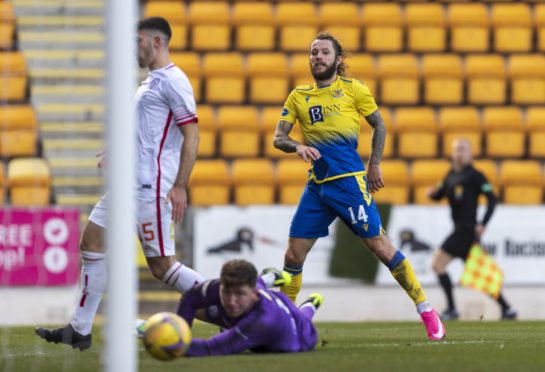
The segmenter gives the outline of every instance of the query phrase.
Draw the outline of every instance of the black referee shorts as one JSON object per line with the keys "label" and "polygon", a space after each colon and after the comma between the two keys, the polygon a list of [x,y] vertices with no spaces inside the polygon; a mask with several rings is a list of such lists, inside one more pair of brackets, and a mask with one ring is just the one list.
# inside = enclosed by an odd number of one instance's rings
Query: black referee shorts
{"label": "black referee shorts", "polygon": [[452,256],[461,258],[465,261],[469,253],[470,249],[476,240],[475,227],[473,226],[459,226],[447,237],[441,246],[442,249]]}

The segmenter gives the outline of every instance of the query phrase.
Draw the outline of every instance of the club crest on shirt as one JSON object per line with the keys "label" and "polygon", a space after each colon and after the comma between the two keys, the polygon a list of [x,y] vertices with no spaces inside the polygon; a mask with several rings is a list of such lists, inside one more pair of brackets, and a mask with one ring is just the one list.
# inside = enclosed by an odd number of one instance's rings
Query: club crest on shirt
{"label": "club crest on shirt", "polygon": [[340,98],[344,96],[344,93],[342,87],[341,89],[337,89],[333,90],[332,94],[333,98]]}
{"label": "club crest on shirt", "polygon": [[460,199],[464,196],[463,195],[464,190],[462,185],[456,185],[454,189],[454,195],[455,199]]}

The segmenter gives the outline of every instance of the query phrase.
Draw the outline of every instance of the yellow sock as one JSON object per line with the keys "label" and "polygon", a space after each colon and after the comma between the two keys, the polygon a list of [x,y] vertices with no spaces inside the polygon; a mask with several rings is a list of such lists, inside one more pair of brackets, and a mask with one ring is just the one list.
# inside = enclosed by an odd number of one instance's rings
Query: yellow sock
{"label": "yellow sock", "polygon": [[418,280],[410,263],[399,250],[397,253],[387,266],[389,267],[392,275],[406,292],[416,305],[427,300],[426,296]]}
{"label": "yellow sock", "polygon": [[285,264],[283,270],[286,271],[292,275],[292,279],[290,284],[286,286],[281,287],[281,291],[288,296],[293,303],[296,303],[296,298],[302,286],[302,266],[297,266]]}

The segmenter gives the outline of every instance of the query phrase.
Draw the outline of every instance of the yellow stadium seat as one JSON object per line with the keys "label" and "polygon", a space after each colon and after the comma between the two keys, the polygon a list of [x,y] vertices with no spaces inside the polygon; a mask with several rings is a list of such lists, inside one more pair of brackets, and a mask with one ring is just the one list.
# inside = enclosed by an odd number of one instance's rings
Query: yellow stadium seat
{"label": "yellow stadium seat", "polygon": [[403,22],[400,3],[369,3],[362,6],[362,19],[364,26],[364,50],[371,52],[395,52],[403,50]]}
{"label": "yellow stadium seat", "polygon": [[212,157],[216,155],[217,131],[217,121],[215,116],[215,112],[213,107],[209,105],[198,105],[197,109],[199,132],[200,140],[198,150],[198,157]]}
{"label": "yellow stadium seat", "polygon": [[169,44],[169,49],[174,50],[187,49],[187,37],[188,33],[187,20],[187,16],[185,6],[183,2],[171,1],[153,1],[149,2],[146,2],[144,6],[144,17],[160,16],[166,19],[170,24],[172,32],[172,37]]}
{"label": "yellow stadium seat", "polygon": [[407,163],[403,160],[395,159],[397,160],[383,160],[380,165],[385,186],[385,187],[374,193],[373,196],[377,203],[385,203],[398,205],[401,204],[408,204],[409,200],[409,175]]}
{"label": "yellow stadium seat", "polygon": [[[427,196],[428,190],[432,187],[434,187],[445,178],[451,166],[450,162],[446,160],[417,160],[412,163],[411,172],[411,182],[413,189],[413,201],[417,204],[434,204],[435,202]],[[446,203],[445,198],[441,202]]]}
{"label": "yellow stadium seat", "polygon": [[24,56],[21,52],[17,51],[8,51],[4,52],[0,52],[0,74],[7,75],[26,75],[27,69],[26,62]]}
{"label": "yellow stadium seat", "polygon": [[221,106],[218,111],[218,123],[220,135],[220,155],[223,157],[258,157],[260,150],[260,139],[261,127],[258,120],[256,107],[251,106]]}
{"label": "yellow stadium seat", "polygon": [[226,160],[214,159],[216,160],[199,160],[196,162],[189,181],[190,203],[195,206],[203,206],[222,205],[229,204],[230,200],[230,190],[231,180]]}
{"label": "yellow stadium seat", "polygon": [[[484,174],[486,178],[493,186],[493,191],[495,196],[499,198],[500,194],[500,185],[498,173],[497,165],[495,161],[490,159],[479,159],[473,161],[473,167]],[[488,199],[482,194],[479,198],[479,204],[486,204]]]}
{"label": "yellow stadium seat", "polygon": [[273,12],[273,8],[271,2],[260,2],[252,1],[250,2],[237,2],[233,4],[232,11],[232,17],[233,23],[236,27],[236,49],[241,51],[254,50],[268,51],[275,49],[275,29]]}
{"label": "yellow stadium seat", "polygon": [[397,151],[398,156],[404,158],[429,158],[437,156],[438,138],[437,140],[438,127],[434,110],[429,107],[399,108],[396,110],[395,117],[398,150]]}
{"label": "yellow stadium seat", "polygon": [[7,180],[6,175],[5,168],[3,163],[0,163],[0,202],[2,205],[6,205],[5,200],[7,184]]}
{"label": "yellow stadium seat", "polygon": [[0,101],[17,102],[24,101],[27,96],[27,76],[22,76],[0,75]]}
{"label": "yellow stadium seat", "polygon": [[21,129],[17,130],[2,130],[0,133],[0,157],[7,157],[32,156],[36,155],[37,149],[37,133],[36,129],[27,130],[25,129]]}
{"label": "yellow stadium seat", "polygon": [[468,55],[466,58],[467,92],[468,103],[480,105],[485,104],[502,104],[506,102],[506,88],[507,86],[505,65],[503,57],[499,55]]}
{"label": "yellow stadium seat", "polygon": [[231,46],[231,34],[229,4],[225,1],[192,1],[189,6],[192,27],[191,38],[191,48],[198,51],[209,50],[219,51],[228,50]]}
{"label": "yellow stadium seat", "polygon": [[282,104],[287,97],[289,88],[288,67],[286,56],[282,53],[251,53],[247,59],[247,69],[249,77],[249,88],[250,102],[258,104],[277,103]]}
{"label": "yellow stadium seat", "polygon": [[503,189],[503,202],[507,204],[538,205],[542,204],[543,194],[543,176],[539,161],[534,160],[506,160],[501,163],[500,170],[500,176]]}
{"label": "yellow stadium seat", "polygon": [[232,174],[234,186],[234,200],[237,205],[242,206],[257,204],[274,204],[274,172],[272,163],[269,159],[259,158],[255,159],[237,159],[232,162]]}
{"label": "yellow stadium seat", "polygon": [[187,76],[192,86],[194,94],[195,99],[198,103],[202,97],[201,93],[202,75],[201,61],[198,53],[192,52],[171,52],[170,55],[172,62],[178,66]]}
{"label": "yellow stadium seat", "polygon": [[361,23],[360,10],[358,5],[353,3],[340,3],[326,2],[320,4],[320,8],[319,13],[321,28],[335,36],[338,39],[344,50],[349,51],[355,51],[359,50],[361,37],[360,36]]}
{"label": "yellow stadium seat", "polygon": [[302,193],[305,187],[308,176],[309,164],[304,162],[302,159],[297,158],[295,159],[283,159],[278,161],[277,166],[277,178],[279,190],[279,203],[284,204],[293,205],[298,204]]}
{"label": "yellow stadium seat", "polygon": [[14,206],[43,206],[49,204],[51,192],[50,188],[51,184],[51,179],[49,167],[46,161],[40,158],[15,158],[10,161],[8,165],[8,179],[10,190],[11,204]]}
{"label": "yellow stadium seat", "polygon": [[9,50],[13,49],[14,44],[15,28],[15,15],[12,3],[4,1],[0,1],[0,49]]}
{"label": "yellow stadium seat", "polygon": [[300,85],[310,85],[314,84],[314,80],[310,71],[309,62],[309,53],[293,53],[290,59],[290,67],[289,69],[292,80],[291,87],[294,88]]}
{"label": "yellow stadium seat", "polygon": [[451,150],[453,141],[458,138],[463,138],[468,140],[471,144],[473,157],[480,157],[482,154],[482,127],[480,114],[476,107],[469,106],[463,107],[442,107],[439,111],[439,123],[442,133],[442,157],[451,157]]}
{"label": "yellow stadium seat", "polygon": [[245,99],[245,72],[242,55],[239,53],[209,53],[204,55],[203,60],[203,75],[205,79],[205,101],[208,103],[242,103]]}
{"label": "yellow stadium seat", "polygon": [[29,129],[35,129],[37,126],[37,121],[35,113],[31,105],[0,105],[0,131],[8,130]]}
{"label": "yellow stadium seat", "polygon": [[35,113],[30,105],[9,105],[0,107],[0,157],[34,156],[37,151],[37,125]]}
{"label": "yellow stadium seat", "polygon": [[545,158],[545,107],[530,107],[527,112],[527,125],[529,132],[529,149],[529,156],[532,158]]}
{"label": "yellow stadium seat", "polygon": [[531,104],[545,104],[545,56],[541,54],[521,55],[514,54],[509,57],[508,67],[511,83],[511,99],[514,104],[520,104],[524,105]]}
{"label": "yellow stadium seat", "polygon": [[380,94],[380,104],[417,104],[420,100],[419,75],[419,71],[416,56],[412,54],[395,54],[393,55],[381,55],[378,59],[378,68],[381,81],[379,90]]}
{"label": "yellow stadium seat", "polygon": [[[364,161],[368,160],[372,150],[371,141],[372,133],[373,129],[365,119],[361,117],[360,124],[360,132],[358,142],[357,152]],[[380,110],[381,115],[384,121],[387,133],[384,147],[383,158],[389,158],[393,156],[393,146],[395,134],[395,128],[392,121],[391,112],[387,107],[381,107]]]}
{"label": "yellow stadium seat", "polygon": [[357,79],[364,83],[370,90],[372,94],[376,97],[377,91],[377,80],[378,76],[377,69],[375,65],[375,61],[372,55],[368,54],[351,54],[347,60],[348,66],[349,64],[348,75],[349,77]]}
{"label": "yellow stadium seat", "polygon": [[534,12],[536,28],[537,38],[537,50],[541,52],[545,52],[545,3],[540,4],[536,4]]}
{"label": "yellow stadium seat", "polygon": [[8,50],[13,48],[14,42],[14,34],[15,28],[13,23],[0,23],[0,49]]}
{"label": "yellow stadium seat", "polygon": [[486,135],[486,156],[495,158],[508,157],[512,158],[524,156],[525,150],[525,133],[526,129],[523,124],[521,112],[519,107],[509,106],[504,107],[486,107],[483,111],[483,122]]}
{"label": "yellow stadium seat", "polygon": [[491,5],[491,18],[494,29],[494,49],[499,52],[505,53],[522,52],[530,52],[533,46],[532,21],[532,17],[529,4],[523,3],[513,3],[505,4],[497,3]]}
{"label": "yellow stadium seat", "polygon": [[450,3],[448,6],[448,17],[449,21],[451,38],[450,45],[452,51],[459,52],[485,52],[489,50],[489,22],[487,6],[481,3]]}
{"label": "yellow stadium seat", "polygon": [[281,2],[276,6],[276,20],[279,27],[279,48],[283,51],[289,52],[302,51],[308,51],[311,43],[318,32],[318,16],[315,5],[310,2],[287,3]]}
{"label": "yellow stadium seat", "polygon": [[[264,132],[264,156],[271,158],[297,158],[296,153],[287,153],[278,149],[273,146],[273,140],[275,131],[280,118],[282,107],[278,106],[274,106],[270,107],[265,107],[262,109],[261,116],[262,125]],[[296,123],[289,134],[290,138],[300,143],[303,143],[303,139],[299,124]]]}
{"label": "yellow stadium seat", "polygon": [[405,15],[408,31],[408,49],[415,52],[439,52],[446,50],[446,17],[442,4],[428,3],[424,4],[420,3],[408,3],[405,8]]}
{"label": "yellow stadium seat", "polygon": [[461,56],[454,54],[435,54],[422,56],[422,67],[424,83],[424,100],[426,104],[438,105],[439,104],[461,104],[463,101],[463,94],[464,90],[462,65]]}

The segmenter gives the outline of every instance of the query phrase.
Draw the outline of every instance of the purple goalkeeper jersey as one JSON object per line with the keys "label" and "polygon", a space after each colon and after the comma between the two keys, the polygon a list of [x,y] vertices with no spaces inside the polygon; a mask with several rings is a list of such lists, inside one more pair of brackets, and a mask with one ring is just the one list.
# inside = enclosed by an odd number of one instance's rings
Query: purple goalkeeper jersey
{"label": "purple goalkeeper jersey", "polygon": [[259,300],[250,311],[238,318],[230,318],[221,304],[219,290],[220,284],[218,279],[207,281],[195,287],[184,293],[177,312],[182,317],[191,325],[197,309],[205,309],[207,317],[209,321],[222,327],[224,331],[208,339],[193,339],[185,356],[225,355],[239,353],[247,349],[257,352],[299,352],[312,350],[317,342],[317,333],[307,312],[299,310],[283,293],[268,290],[262,280],[258,278],[257,287],[259,295]]}

